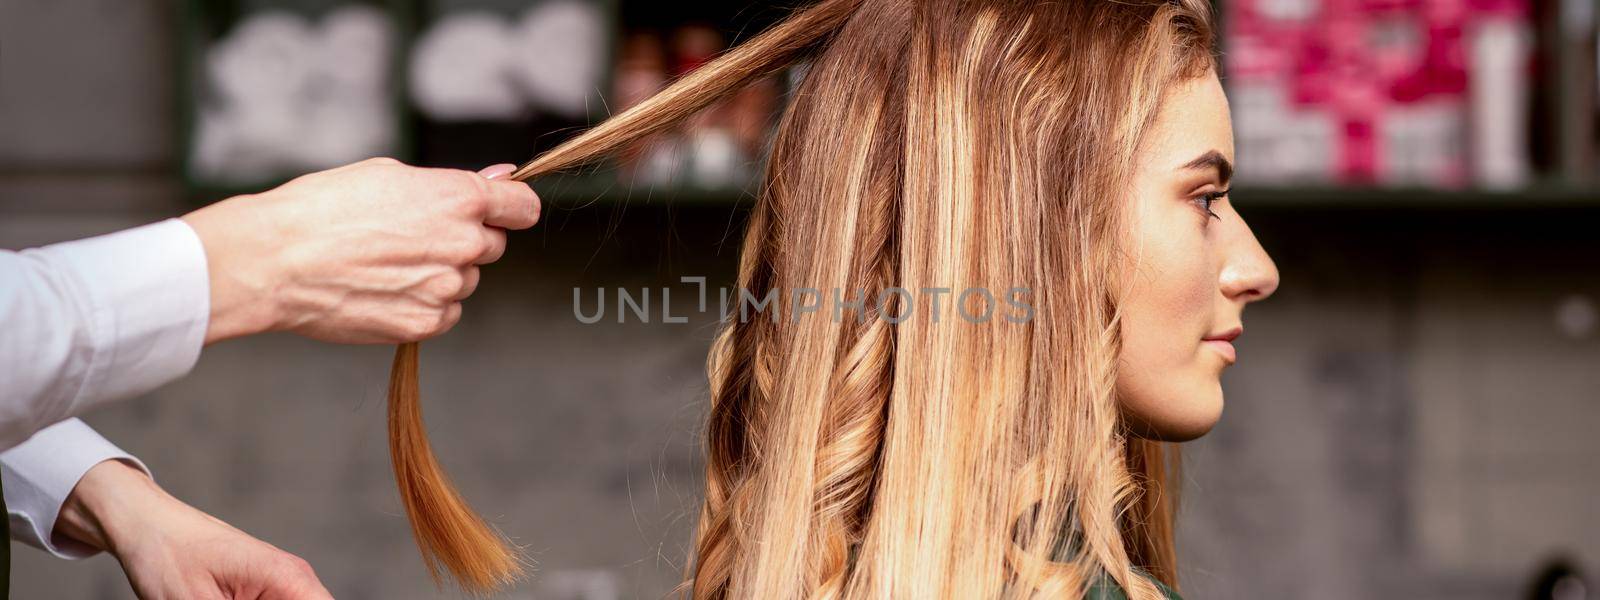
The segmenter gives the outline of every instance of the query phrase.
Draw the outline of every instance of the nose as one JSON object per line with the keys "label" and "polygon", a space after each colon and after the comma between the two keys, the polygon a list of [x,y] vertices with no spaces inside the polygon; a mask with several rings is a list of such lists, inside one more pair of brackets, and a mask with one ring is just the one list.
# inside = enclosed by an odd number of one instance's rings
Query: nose
{"label": "nose", "polygon": [[1263,300],[1276,291],[1279,283],[1279,272],[1274,262],[1257,240],[1250,228],[1241,217],[1237,231],[1233,237],[1221,275],[1220,287],[1226,297],[1245,303]]}

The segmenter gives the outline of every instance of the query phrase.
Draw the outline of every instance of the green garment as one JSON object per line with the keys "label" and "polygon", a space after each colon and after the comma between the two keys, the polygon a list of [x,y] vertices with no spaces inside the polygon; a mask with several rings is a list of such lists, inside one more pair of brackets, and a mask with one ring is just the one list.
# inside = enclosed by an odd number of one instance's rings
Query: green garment
{"label": "green garment", "polygon": [[[1108,576],[1103,576],[1085,593],[1085,600],[1128,600],[1125,592],[1115,581]],[[1160,581],[1150,576],[1141,569],[1134,567],[1136,573],[1148,579],[1157,586],[1167,600],[1182,600],[1181,596]]]}
{"label": "green garment", "polygon": [[[1073,525],[1073,519],[1069,517],[1060,527],[1058,543],[1064,543],[1064,546],[1056,546],[1052,555],[1057,560],[1068,560],[1079,552],[1081,547],[1082,537]],[[1126,591],[1121,588],[1119,584],[1106,573],[1102,572],[1099,577],[1085,593],[1084,600],[1127,600]],[[1138,566],[1130,566],[1136,575],[1146,578],[1158,588],[1166,600],[1183,600],[1176,592]]]}

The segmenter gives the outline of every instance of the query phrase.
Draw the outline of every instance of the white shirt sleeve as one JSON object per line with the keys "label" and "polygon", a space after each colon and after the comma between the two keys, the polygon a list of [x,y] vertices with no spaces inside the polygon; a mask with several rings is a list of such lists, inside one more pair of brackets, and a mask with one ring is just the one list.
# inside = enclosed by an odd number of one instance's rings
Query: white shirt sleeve
{"label": "white shirt sleeve", "polygon": [[75,559],[96,555],[99,550],[65,536],[56,536],[53,530],[62,506],[79,481],[89,469],[105,460],[120,459],[148,474],[149,470],[141,461],[121,450],[78,419],[69,419],[39,431],[26,441],[0,454],[0,470],[11,531],[14,538],[62,558]]}
{"label": "white shirt sleeve", "polygon": [[17,252],[0,250],[0,395],[0,450],[18,444],[43,427],[83,413],[99,405],[140,395],[190,372],[198,358],[209,322],[209,283],[204,248],[194,230],[177,218],[114,233]]}

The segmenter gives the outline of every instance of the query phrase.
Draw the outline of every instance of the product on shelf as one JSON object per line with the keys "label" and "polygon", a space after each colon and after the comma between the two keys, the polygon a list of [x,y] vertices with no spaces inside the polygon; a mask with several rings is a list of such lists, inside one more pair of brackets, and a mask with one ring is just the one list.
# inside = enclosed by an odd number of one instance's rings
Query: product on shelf
{"label": "product on shelf", "polygon": [[1526,185],[1530,173],[1528,123],[1533,29],[1527,0],[1239,0],[1226,3],[1225,80],[1233,100],[1240,181],[1259,184],[1311,183],[1409,185],[1441,187]]}
{"label": "product on shelf", "polygon": [[[704,187],[725,187],[736,183],[740,166],[744,159],[731,126],[729,104],[720,102],[704,110],[689,120],[683,134],[683,142],[687,160],[687,182]],[[725,47],[721,34],[708,25],[692,24],[678,28],[672,36],[671,45],[675,77],[681,77],[711,60]]]}
{"label": "product on shelf", "polygon": [[520,58],[516,52],[512,30],[503,17],[489,12],[459,12],[444,16],[424,31],[416,42],[411,54],[410,71],[411,96],[419,110],[428,117],[439,121],[511,120],[520,117],[524,106],[522,95],[511,75],[513,66]]}
{"label": "product on shelf", "polygon": [[605,43],[605,23],[595,5],[571,0],[558,0],[533,4],[519,18],[488,11],[461,11],[446,14],[422,32],[413,49],[410,66],[412,97],[425,117],[440,121],[511,121],[525,118],[532,113],[547,113],[570,119],[582,118],[588,112],[593,90],[601,77]]}
{"label": "product on shelf", "polygon": [[[663,43],[656,33],[649,31],[638,31],[627,34],[621,43],[612,87],[614,111],[621,112],[645,100],[662,88],[668,80],[667,59]],[[645,138],[622,153],[624,178],[631,182],[654,185],[669,182],[682,168],[682,156],[676,136],[670,132]]]}
{"label": "product on shelf", "polygon": [[558,0],[534,5],[525,12],[514,29],[513,42],[517,59],[513,61],[511,72],[529,103],[536,107],[570,119],[581,119],[589,113],[593,90],[603,75],[605,42],[607,33],[600,14],[592,4],[573,0]]}
{"label": "product on shelf", "polygon": [[396,121],[388,84],[396,33],[389,15],[369,5],[354,4],[337,8],[314,22],[298,13],[270,10],[249,14],[204,50],[189,164],[192,174],[212,182],[248,184],[282,175],[330,167],[377,155],[394,154],[397,143]]}
{"label": "product on shelf", "polygon": [[[691,117],[681,129],[654,135],[623,153],[623,174],[628,182],[647,186],[672,185],[716,189],[736,189],[753,180],[758,158],[764,154],[778,106],[779,87],[775,77],[756,81],[730,99],[716,104]],[[616,111],[624,110],[651,96],[671,79],[679,78],[711,60],[727,48],[722,35],[709,25],[695,23],[672,28],[665,42],[657,32],[645,30],[629,32],[621,38],[612,88]]]}

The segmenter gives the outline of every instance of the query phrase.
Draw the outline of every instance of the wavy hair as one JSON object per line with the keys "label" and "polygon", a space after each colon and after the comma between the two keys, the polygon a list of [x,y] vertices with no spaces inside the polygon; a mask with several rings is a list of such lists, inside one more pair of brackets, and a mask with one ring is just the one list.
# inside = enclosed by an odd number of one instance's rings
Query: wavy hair
{"label": "wavy hair", "polygon": [[[781,118],[743,245],[737,285],[756,297],[802,289],[834,291],[838,316],[787,314],[780,318],[728,318],[707,359],[710,405],[704,502],[682,591],[696,598],[876,598],[1077,597],[1107,576],[1136,599],[1160,597],[1155,581],[1177,588],[1173,538],[1177,455],[1174,447],[1134,436],[1120,416],[1114,392],[1120,346],[1119,289],[1134,161],[1169,88],[1215,69],[1211,8],[1202,0],[821,0],[683,77],[654,96],[523,165],[511,178],[526,180],[595,161],[678,123],[751,82],[802,62],[807,70]],[[514,574],[513,551],[463,504],[433,461],[422,431],[414,345],[397,352],[390,398],[392,451],[405,505],[431,570],[437,560],[469,588],[486,589]],[[935,299],[891,291],[1021,290],[1032,318],[960,319],[951,310],[984,314],[972,294]]]}

